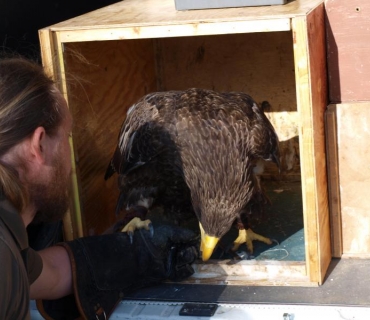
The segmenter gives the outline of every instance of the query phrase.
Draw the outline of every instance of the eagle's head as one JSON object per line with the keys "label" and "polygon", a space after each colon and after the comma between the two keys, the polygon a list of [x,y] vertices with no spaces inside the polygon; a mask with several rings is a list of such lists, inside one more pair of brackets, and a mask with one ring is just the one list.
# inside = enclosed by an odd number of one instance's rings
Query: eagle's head
{"label": "eagle's head", "polygon": [[231,228],[233,224],[239,215],[237,212],[228,206],[222,206],[222,205],[217,208],[210,210],[203,210],[201,215],[199,218],[199,225],[201,237],[201,241],[200,250],[202,254],[202,260],[205,261],[209,260],[219,241]]}

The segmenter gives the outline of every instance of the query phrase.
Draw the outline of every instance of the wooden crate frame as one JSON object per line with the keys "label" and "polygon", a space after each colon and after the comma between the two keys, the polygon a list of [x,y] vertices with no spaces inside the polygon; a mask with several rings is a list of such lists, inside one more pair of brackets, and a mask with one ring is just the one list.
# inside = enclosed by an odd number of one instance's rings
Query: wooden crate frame
{"label": "wooden crate frame", "polygon": [[[115,92],[116,98],[125,99],[126,108],[146,92],[155,90],[161,86],[160,79],[155,78],[156,67],[146,62],[147,42],[139,39],[158,39],[215,35],[227,35],[257,33],[291,32],[292,45],[290,49],[294,55],[294,68],[302,183],[303,211],[306,262],[248,261],[239,262],[223,261],[195,264],[196,274],[187,282],[198,283],[230,284],[243,285],[290,285],[309,286],[321,284],[331,259],[324,125],[324,113],[327,103],[325,32],[324,27],[324,5],[322,0],[295,0],[281,6],[220,9],[176,12],[173,0],[127,0],[43,29],[39,32],[43,64],[47,73],[57,81],[62,92],[70,105],[76,105],[76,90],[71,89],[69,82],[72,76],[76,80],[77,65],[73,71],[68,69],[69,51],[75,45],[91,44],[120,45],[123,41],[137,39],[134,50],[124,49],[118,52],[124,57],[130,57],[131,61],[116,60],[123,64],[129,63],[136,68],[142,85],[136,85],[132,81],[124,87],[131,89],[124,92]],[[99,157],[99,154],[78,154],[72,151],[73,179],[73,203],[64,223],[66,240],[89,234],[89,230],[85,230],[83,212],[85,199],[81,199],[79,164],[81,160],[87,157]],[[104,114],[94,109],[96,119],[112,122],[111,127],[118,131],[122,118],[115,116],[109,95],[105,95],[106,105]],[[81,81],[101,81],[101,87],[105,85],[105,80],[115,77],[114,81],[125,81],[125,76],[111,69],[102,71],[99,75],[89,74],[83,76]],[[86,134],[84,127],[71,138],[71,145],[74,149],[79,134]],[[115,201],[115,196],[106,191],[107,201]],[[89,113],[87,104],[85,112],[81,107],[81,119]],[[116,143],[114,139],[107,151]],[[102,148],[108,143],[103,139]],[[98,187],[99,191],[104,193],[104,188]],[[110,78],[96,78],[103,75]],[[86,140],[86,145],[90,145],[90,141]],[[99,168],[102,173],[106,168]]]}

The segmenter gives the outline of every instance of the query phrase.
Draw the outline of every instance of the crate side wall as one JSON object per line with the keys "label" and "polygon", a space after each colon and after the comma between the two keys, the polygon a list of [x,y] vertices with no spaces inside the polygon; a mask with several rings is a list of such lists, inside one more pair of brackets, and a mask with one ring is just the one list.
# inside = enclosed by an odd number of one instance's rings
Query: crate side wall
{"label": "crate side wall", "polygon": [[339,185],[341,205],[341,210],[340,214],[342,226],[342,232],[343,256],[347,257],[362,258],[370,258],[370,203],[368,194],[370,177],[370,168],[368,164],[370,157],[369,139],[370,102],[336,104],[331,106],[336,109],[337,134]]}
{"label": "crate side wall", "polygon": [[314,156],[312,160],[314,161],[314,175],[316,204],[318,249],[317,252],[319,267],[319,282],[321,283],[324,279],[325,274],[331,260],[331,245],[329,215],[328,192],[326,157],[325,125],[325,113],[328,103],[328,90],[326,70],[326,58],[324,10],[324,4],[314,9],[307,17],[308,42],[309,54],[311,92],[312,102],[312,112],[313,140]]}
{"label": "crate side wall", "polygon": [[370,62],[369,58],[370,50],[370,2],[367,0],[348,1],[344,0],[325,0],[326,14],[326,25],[328,56],[328,69],[329,81],[330,103],[345,102],[370,101],[370,93],[368,89],[370,84]]}
{"label": "crate side wall", "polygon": [[116,221],[115,206],[118,197],[117,178],[116,174],[105,182],[104,175],[116,146],[120,127],[126,115],[127,109],[142,96],[149,92],[156,90],[155,64],[152,40],[132,40],[126,41],[86,42],[65,44],[65,61],[68,89],[69,104],[74,120],[73,134],[75,147],[76,165],[79,172],[81,205],[82,213],[86,228],[85,235],[99,234]]}
{"label": "crate side wall", "polygon": [[303,208],[305,223],[306,253],[308,270],[311,280],[322,282],[330,257],[330,241],[327,192],[326,161],[325,152],[324,114],[327,103],[327,97],[325,67],[325,52],[323,28],[323,5],[313,10],[309,16],[293,19],[294,46],[298,102],[300,117],[300,146],[302,179]]}

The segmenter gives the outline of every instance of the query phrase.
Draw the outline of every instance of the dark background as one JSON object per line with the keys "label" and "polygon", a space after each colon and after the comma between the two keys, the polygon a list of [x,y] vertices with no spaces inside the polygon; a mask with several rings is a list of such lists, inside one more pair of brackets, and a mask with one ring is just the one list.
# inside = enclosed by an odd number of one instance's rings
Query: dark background
{"label": "dark background", "polygon": [[38,34],[38,30],[51,25],[83,14],[111,4],[119,1],[116,0],[70,0],[58,1],[48,0],[50,1],[40,0],[33,1],[27,0],[0,0],[0,55],[19,54],[40,62],[40,52]]}

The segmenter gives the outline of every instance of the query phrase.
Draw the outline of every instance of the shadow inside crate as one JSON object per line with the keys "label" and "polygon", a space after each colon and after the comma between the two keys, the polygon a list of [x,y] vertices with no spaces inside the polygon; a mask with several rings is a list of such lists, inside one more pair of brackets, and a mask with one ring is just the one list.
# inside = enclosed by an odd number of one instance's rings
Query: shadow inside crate
{"label": "shadow inside crate", "polygon": [[[259,223],[253,224],[252,228],[254,232],[270,238],[276,240],[271,246],[258,241],[253,241],[254,249],[254,254],[246,259],[265,260],[290,261],[305,261],[304,240],[303,215],[301,181],[270,181],[264,184],[265,190],[271,202],[271,206],[267,206],[265,214]],[[229,246],[237,236],[239,231],[232,229],[225,235],[221,241],[224,247]],[[216,259],[227,259],[232,257],[226,254],[218,247],[211,258]],[[242,254],[247,252],[246,246],[242,245],[239,250]]]}
{"label": "shadow inside crate", "polygon": [[256,259],[288,260],[289,261],[305,261],[304,240],[302,194],[301,181],[281,181],[279,182],[273,182],[266,186],[267,192],[270,198],[272,206],[266,209],[266,221],[255,229],[257,231],[266,232],[267,236],[277,240],[279,244],[268,248],[261,243],[256,244]]}

